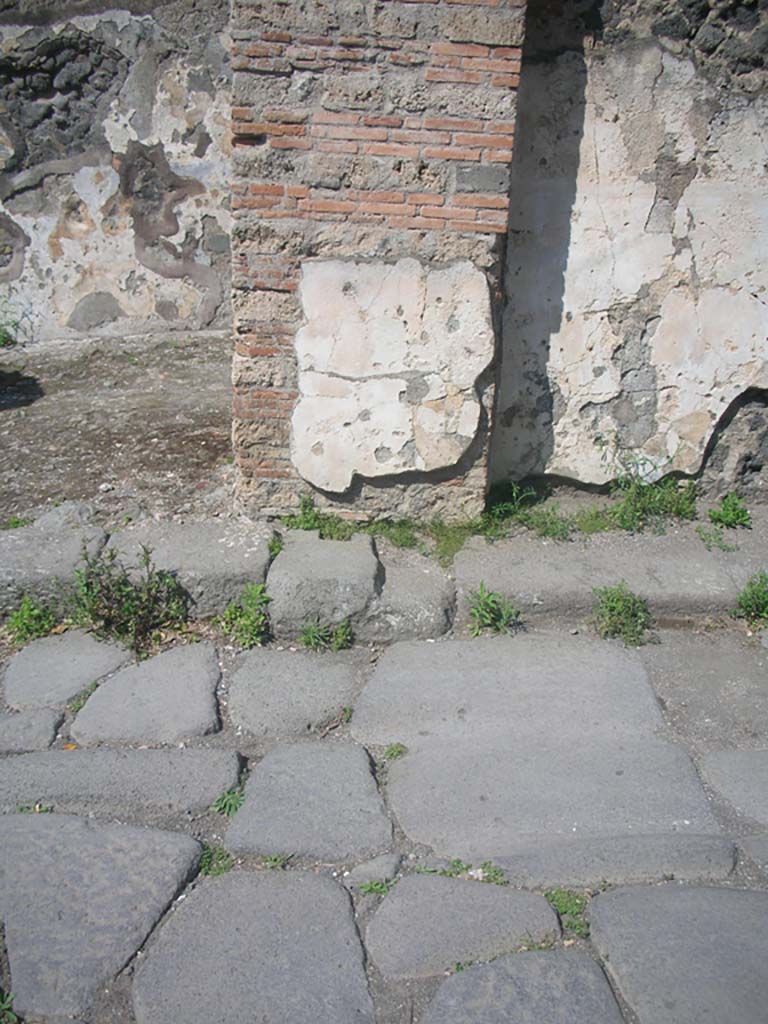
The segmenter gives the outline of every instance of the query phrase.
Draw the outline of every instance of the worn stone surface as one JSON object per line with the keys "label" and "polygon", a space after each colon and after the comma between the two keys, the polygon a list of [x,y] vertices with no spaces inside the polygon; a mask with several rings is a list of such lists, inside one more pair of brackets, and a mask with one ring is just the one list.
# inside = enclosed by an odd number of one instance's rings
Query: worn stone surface
{"label": "worn stone surface", "polygon": [[110,536],[110,546],[115,548],[120,559],[127,565],[138,565],[142,545],[150,547],[152,560],[157,568],[173,572],[192,599],[191,614],[196,617],[206,617],[222,613],[230,601],[238,601],[246,584],[263,583],[270,558],[268,544],[274,532],[269,526],[245,523],[223,519],[187,523],[150,521],[131,525]]}
{"label": "worn stone surface", "polygon": [[755,750],[729,750],[709,753],[701,759],[700,766],[704,779],[741,814],[768,827],[768,749]]}
{"label": "worn stone surface", "polygon": [[457,962],[489,958],[514,951],[525,942],[539,943],[560,936],[556,915],[542,896],[521,892],[489,884],[430,875],[412,875],[400,880],[375,913],[366,931],[366,947],[376,966],[387,978],[417,978],[441,974]]}
{"label": "worn stone surface", "polygon": [[278,634],[295,634],[303,624],[320,619],[323,623],[337,624],[349,617],[354,626],[363,617],[380,588],[381,569],[371,538],[360,533],[347,541],[319,540],[315,531],[291,531],[286,534],[284,547],[270,567],[267,582],[271,602],[269,609],[273,630]]}
{"label": "worn stone surface", "polygon": [[739,845],[744,854],[757,864],[761,871],[768,874],[768,834],[750,836],[739,840]]}
{"label": "worn stone surface", "polygon": [[433,638],[441,636],[450,629],[455,611],[455,585],[431,559],[420,557],[400,564],[392,564],[386,558],[384,583],[380,594],[374,600],[369,608],[367,620],[358,625],[357,634],[360,638],[381,643],[389,643],[400,640]]}
{"label": "worn stone surface", "polygon": [[40,802],[53,805],[56,810],[156,818],[188,811],[205,811],[219,795],[237,784],[239,771],[238,755],[227,751],[201,750],[166,751],[138,750],[97,750],[93,751],[53,751],[25,754],[0,761],[0,806],[5,811],[14,809],[18,804]]}
{"label": "worn stone surface", "polygon": [[699,1024],[704,1020],[736,1020],[749,1024],[757,1024],[764,1019],[768,990],[768,976],[764,969],[768,948],[768,893],[711,888],[666,886],[622,889],[597,896],[591,904],[591,938],[622,995],[641,1020],[662,1024]]}
{"label": "worn stone surface", "polygon": [[201,643],[178,646],[121,671],[98,688],[78,714],[70,730],[73,738],[83,746],[105,742],[118,742],[152,744],[171,743],[216,731],[220,727],[215,693],[220,674],[217,653],[211,644]]}
{"label": "worn stone surface", "polygon": [[255,735],[282,737],[306,735],[316,731],[339,714],[344,707],[351,707],[360,685],[363,662],[354,652],[318,653],[267,650],[256,650],[248,653],[232,676],[229,686],[228,706],[231,722],[238,730]]}
{"label": "worn stone surface", "polygon": [[175,1018],[189,1024],[206,1024],[217,1019],[237,1024],[249,1024],[253,1021],[289,1019],[297,1024],[373,1024],[373,1010],[363,967],[363,956],[348,897],[338,885],[314,874],[271,872],[260,874],[233,872],[222,878],[205,880],[177,907],[152,942],[133,982],[133,1001],[137,1024],[163,1024]]}
{"label": "worn stone surface", "polygon": [[416,470],[427,471],[454,465],[464,455],[478,428],[481,410],[475,383],[494,355],[494,340],[486,275],[467,262],[432,271],[413,258],[392,264],[337,261],[305,261],[298,290],[306,322],[296,336],[299,397],[292,414],[292,459],[302,477],[325,491],[346,492],[355,474],[370,478]]}
{"label": "worn stone surface", "polygon": [[31,525],[10,530],[0,531],[0,613],[6,613],[15,609],[25,593],[61,610],[73,587],[75,570],[81,564],[84,546],[92,553],[98,551],[106,539],[105,532],[89,523],[89,507],[72,501],[54,509],[39,518]]}
{"label": "worn stone surface", "polygon": [[91,635],[79,630],[69,630],[62,634],[33,641],[12,658],[4,677],[5,700],[11,707],[20,709],[62,705],[93,683],[119,668],[131,658],[130,653],[117,645],[100,641]]}
{"label": "worn stone surface", "polygon": [[386,849],[391,842],[391,827],[376,787],[366,752],[353,745],[315,742],[274,748],[254,769],[245,787],[245,801],[227,830],[225,842],[231,852],[267,855],[289,853],[335,862],[369,857]]}
{"label": "worn stone surface", "polygon": [[89,1008],[97,989],[110,982],[134,954],[197,863],[200,845],[188,836],[118,825],[103,825],[60,815],[13,815],[0,820],[0,896],[14,1010],[26,1019],[88,1019]]}
{"label": "worn stone surface", "polygon": [[57,729],[63,718],[62,712],[52,709],[42,708],[12,714],[0,713],[0,753],[20,753],[47,749],[56,737]]}
{"label": "worn stone surface", "polygon": [[344,876],[343,883],[349,887],[357,887],[370,881],[388,881],[394,878],[400,866],[401,858],[400,854],[384,854],[356,866]]}
{"label": "worn stone surface", "polygon": [[424,1018],[425,1024],[465,1024],[469,1020],[491,1024],[540,1024],[545,1021],[549,1024],[622,1024],[622,1016],[606,978],[599,966],[592,958],[582,953],[556,950],[523,953],[499,958],[492,963],[473,966],[453,975],[442,983]]}

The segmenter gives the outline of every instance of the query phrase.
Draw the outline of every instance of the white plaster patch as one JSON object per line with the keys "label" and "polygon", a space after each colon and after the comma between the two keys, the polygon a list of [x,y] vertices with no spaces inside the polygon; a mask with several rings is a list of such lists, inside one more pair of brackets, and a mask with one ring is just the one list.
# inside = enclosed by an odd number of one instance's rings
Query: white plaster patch
{"label": "white plaster patch", "polygon": [[478,429],[481,408],[475,382],[494,357],[494,340],[488,286],[484,274],[467,261],[433,271],[413,259],[404,259],[394,264],[312,260],[303,264],[299,293],[306,322],[296,335],[300,395],[292,417],[292,459],[299,473],[316,487],[338,493],[348,489],[355,474],[371,477],[454,466],[467,450]]}

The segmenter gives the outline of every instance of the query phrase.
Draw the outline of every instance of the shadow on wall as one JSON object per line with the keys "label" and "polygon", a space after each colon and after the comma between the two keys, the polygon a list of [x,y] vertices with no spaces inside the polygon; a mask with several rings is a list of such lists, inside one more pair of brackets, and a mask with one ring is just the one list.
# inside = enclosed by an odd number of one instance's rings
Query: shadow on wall
{"label": "shadow on wall", "polygon": [[505,276],[506,304],[502,324],[500,365],[491,449],[490,480],[518,479],[543,473],[554,446],[554,429],[561,411],[557,384],[547,376],[551,344],[568,312],[564,308],[564,290],[581,141],[583,133],[587,74],[583,48],[601,36],[602,23],[596,0],[529,0],[517,111],[515,147],[511,171],[509,229]]}

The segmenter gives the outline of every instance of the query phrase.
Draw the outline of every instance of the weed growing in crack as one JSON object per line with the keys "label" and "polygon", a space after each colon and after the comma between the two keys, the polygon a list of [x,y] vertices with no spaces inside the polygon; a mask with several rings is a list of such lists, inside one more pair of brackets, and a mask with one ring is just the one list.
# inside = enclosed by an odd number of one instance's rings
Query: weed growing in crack
{"label": "weed growing in crack", "polygon": [[268,543],[268,549],[271,559],[275,558],[279,555],[283,548],[283,541],[281,537],[276,535],[272,537]]}
{"label": "weed growing in crack", "polygon": [[35,814],[42,814],[53,813],[53,806],[45,804],[40,801],[38,801],[32,804],[20,804],[16,806],[16,813]]}
{"label": "weed growing in crack", "polygon": [[94,682],[82,690],[67,703],[67,710],[72,714],[77,714],[85,705],[90,696],[98,689],[98,683]]}
{"label": "weed growing in crack", "polygon": [[507,598],[498,593],[486,589],[485,584],[481,581],[477,590],[470,594],[469,601],[469,627],[471,635],[476,637],[486,630],[498,633],[509,634],[522,623],[520,613]]}
{"label": "weed growing in crack", "polygon": [[7,993],[0,988],[0,1024],[19,1024],[20,1018],[13,1012],[13,1001],[14,997],[12,993]]}
{"label": "weed growing in crack", "polygon": [[407,753],[407,747],[401,743],[393,743],[386,747],[383,756],[386,761],[391,761],[401,757]]}
{"label": "weed growing in crack", "polygon": [[364,895],[379,895],[384,897],[396,883],[394,881],[380,880],[371,880],[358,885],[358,891]]}
{"label": "weed growing in crack", "polygon": [[239,602],[230,602],[219,622],[226,635],[241,647],[248,649],[265,644],[270,639],[270,626],[267,608],[271,599],[267,594],[265,584],[250,584],[245,587]]}
{"label": "weed growing in crack", "polygon": [[598,599],[594,609],[594,620],[597,633],[604,638],[622,638],[626,647],[639,646],[645,642],[645,633],[654,623],[646,601],[629,590],[625,582],[621,581],[618,585],[597,588],[593,591]]}
{"label": "weed growing in crack", "polygon": [[768,624],[768,572],[760,571],[750,577],[745,586],[738,597],[737,606],[733,614],[737,617],[746,619],[752,625],[761,625]]}
{"label": "weed growing in crack", "polygon": [[738,528],[744,528],[751,529],[751,516],[743,501],[736,494],[730,493],[723,498],[719,507],[709,510],[708,517],[714,525],[731,529]]}
{"label": "weed growing in crack", "polygon": [[18,608],[9,615],[5,625],[5,632],[12,643],[22,645],[49,634],[58,622],[56,616],[50,607],[27,595],[23,595]]}
{"label": "weed growing in crack", "polygon": [[560,917],[564,932],[583,938],[588,938],[590,931],[589,923],[586,918],[587,897],[574,891],[558,888],[544,892],[547,900]]}
{"label": "weed growing in crack", "polygon": [[199,863],[199,872],[201,876],[214,877],[219,876],[227,872],[233,867],[234,861],[231,855],[222,847],[213,845],[204,844]]}
{"label": "weed growing in crack", "polygon": [[263,857],[262,860],[263,865],[268,868],[274,870],[284,870],[294,856],[293,852],[288,854],[277,854]]}
{"label": "weed growing in crack", "polygon": [[219,814],[229,817],[234,816],[243,804],[244,800],[244,795],[242,787],[238,786],[231,789],[220,795],[211,805],[211,810]]}
{"label": "weed growing in crack", "polygon": [[733,552],[738,549],[737,545],[729,544],[724,538],[724,527],[718,526],[708,529],[703,526],[698,526],[694,530],[704,544],[708,551],[714,550],[718,550],[726,552]]}
{"label": "weed growing in crack", "polygon": [[20,517],[16,515],[12,515],[2,523],[0,523],[0,530],[10,530],[20,528],[31,524],[33,520]]}
{"label": "weed growing in crack", "polygon": [[351,521],[345,520],[334,514],[322,512],[315,507],[314,500],[310,495],[303,495],[300,500],[300,509],[298,514],[283,517],[282,521],[286,527],[301,530],[317,530],[321,539],[344,540],[349,540],[357,530],[357,524]]}
{"label": "weed growing in crack", "polygon": [[347,618],[335,626],[320,622],[319,618],[312,622],[306,622],[301,626],[298,636],[298,642],[309,650],[319,652],[332,651],[336,652],[350,648],[353,642],[353,636],[351,626]]}

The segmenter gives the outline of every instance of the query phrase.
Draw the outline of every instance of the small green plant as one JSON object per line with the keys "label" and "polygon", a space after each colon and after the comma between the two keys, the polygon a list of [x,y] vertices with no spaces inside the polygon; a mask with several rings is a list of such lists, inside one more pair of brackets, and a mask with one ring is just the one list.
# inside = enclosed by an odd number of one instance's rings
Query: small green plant
{"label": "small green plant", "polygon": [[268,549],[271,559],[276,558],[283,548],[283,542],[280,536],[274,535],[268,543]]}
{"label": "small green plant", "polygon": [[293,852],[288,854],[278,854],[262,857],[262,863],[268,868],[274,870],[284,870],[294,856]]}
{"label": "small green plant", "polygon": [[31,524],[32,520],[30,519],[20,517],[16,515],[12,515],[0,525],[0,530],[10,530],[20,528]]}
{"label": "small green plant", "polygon": [[726,552],[733,552],[737,550],[737,545],[730,544],[725,540],[723,527],[718,526],[708,529],[703,526],[698,526],[694,530],[704,544],[707,550],[718,550]]}
{"label": "small green plant", "polygon": [[469,872],[472,868],[472,864],[463,862],[460,858],[452,858],[449,862],[447,867],[439,870],[438,874],[444,877],[458,877]]}
{"label": "small green plant", "polygon": [[223,793],[215,800],[211,806],[211,810],[224,816],[231,817],[235,815],[242,805],[244,800],[244,795],[242,787],[237,786]]}
{"label": "small green plant", "polygon": [[222,875],[231,869],[234,863],[232,856],[222,847],[213,845],[204,844],[199,863],[199,875],[213,877]]}
{"label": "small green plant", "polygon": [[412,520],[403,519],[399,520],[386,520],[373,523],[363,529],[373,536],[379,536],[385,538],[394,546],[399,548],[412,549],[418,546],[419,541],[416,524]]}
{"label": "small green plant", "polygon": [[300,510],[298,514],[283,517],[282,521],[288,528],[304,530],[318,530],[321,539],[344,540],[349,540],[356,531],[356,525],[353,521],[343,520],[337,515],[321,512],[315,507],[314,500],[310,495],[303,495],[300,500]]}
{"label": "small green plant", "polygon": [[760,571],[750,577],[745,586],[739,595],[734,613],[735,617],[744,618],[752,625],[768,623],[768,572]]}
{"label": "small green plant", "polygon": [[469,960],[470,961],[458,962],[458,961],[454,963],[453,970],[454,973],[459,973],[470,967],[474,965],[475,961]]}
{"label": "small green plant", "polygon": [[509,884],[505,878],[503,870],[489,861],[485,861],[480,864],[479,873],[479,880],[485,883],[503,886]]}
{"label": "small green plant", "polygon": [[48,805],[39,801],[32,804],[20,804],[16,806],[16,813],[37,814],[41,814],[52,813],[54,809],[52,805]]}
{"label": "small green plant", "polygon": [[298,642],[309,650],[320,652],[329,651],[339,651],[350,648],[353,642],[353,635],[348,618],[334,627],[317,619],[313,622],[306,622],[300,629],[298,636]]}
{"label": "small green plant", "polygon": [[67,709],[72,714],[77,714],[85,705],[90,696],[95,692],[98,687],[98,683],[94,682],[82,690],[67,703]]}
{"label": "small green plant", "polygon": [[401,743],[393,743],[386,747],[383,755],[385,760],[389,761],[397,759],[403,756],[407,751],[407,747]]}
{"label": "small green plant", "polygon": [[265,584],[250,584],[245,587],[240,602],[231,602],[227,607],[220,621],[222,627],[229,638],[243,648],[250,648],[263,645],[270,638],[270,626],[267,608],[271,598],[267,595]]}
{"label": "small green plant", "polygon": [[394,881],[378,880],[372,880],[362,883],[358,888],[360,894],[369,895],[379,895],[383,896],[388,893],[395,883]]}
{"label": "small green plant", "polygon": [[516,626],[520,626],[521,618],[519,611],[513,606],[511,602],[500,594],[486,589],[485,584],[481,581],[477,590],[469,595],[469,626],[471,635],[476,637],[486,630],[490,630],[496,633],[510,634]]}
{"label": "small green plant", "polygon": [[587,900],[586,896],[566,889],[558,888],[546,891],[544,895],[560,918],[565,932],[584,938],[589,937],[590,927],[586,918]]}
{"label": "small green plant", "polygon": [[594,620],[598,634],[604,638],[621,638],[627,646],[638,646],[645,642],[645,633],[652,626],[653,621],[646,601],[629,590],[624,580],[616,585],[594,589],[597,600],[594,611]]}
{"label": "small green plant", "polygon": [[0,989],[0,1024],[19,1024],[19,1017],[13,1012],[13,1000],[14,998],[12,993],[7,993],[2,989]]}
{"label": "small green plant", "polygon": [[33,640],[48,635],[56,624],[56,617],[53,611],[46,605],[37,601],[28,595],[24,595],[17,609],[9,615],[4,629],[13,644],[25,644]]}
{"label": "small green plant", "polygon": [[620,499],[606,511],[616,528],[636,532],[642,531],[646,526],[659,524],[666,518],[690,520],[696,516],[696,486],[692,481],[682,485],[672,478],[649,483],[634,475],[621,476],[614,487],[614,495]]}
{"label": "small green plant", "polygon": [[464,545],[470,536],[481,532],[481,520],[469,520],[465,522],[451,523],[447,524],[437,518],[427,525],[426,530],[434,544],[434,555],[442,566],[449,566],[458,552]]}
{"label": "small green plant", "polygon": [[742,499],[735,494],[729,493],[723,498],[719,507],[709,510],[708,515],[711,522],[717,526],[733,529],[739,527],[751,529],[751,516]]}
{"label": "small green plant", "polygon": [[142,653],[150,644],[156,631],[162,627],[177,626],[187,621],[190,599],[181,585],[171,573],[156,568],[152,562],[150,549],[142,545],[140,561],[135,574],[118,561],[115,551],[111,548],[94,555],[83,550],[83,566],[76,570],[74,616],[77,621],[92,628],[100,635],[111,637],[126,643],[135,652]]}

